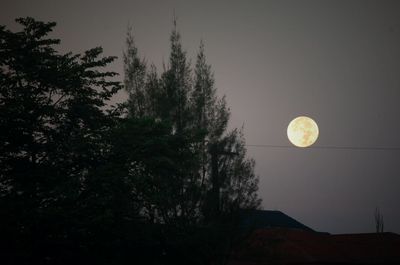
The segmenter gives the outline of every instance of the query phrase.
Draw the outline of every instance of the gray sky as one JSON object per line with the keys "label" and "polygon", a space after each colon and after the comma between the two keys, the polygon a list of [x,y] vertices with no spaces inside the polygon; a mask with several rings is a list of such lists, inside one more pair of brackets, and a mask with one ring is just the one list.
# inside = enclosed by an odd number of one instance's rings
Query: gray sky
{"label": "gray sky", "polygon": [[[204,39],[208,60],[212,65],[220,95],[225,93],[232,113],[231,127],[240,127],[244,122],[247,144],[289,145],[286,135],[286,128],[291,119],[300,115],[309,115],[319,124],[320,136],[316,146],[400,147],[400,103],[400,1],[160,1],[55,1],[2,0],[0,4],[0,24],[15,28],[13,21],[16,17],[29,16],[46,21],[54,21],[58,23],[53,36],[62,38],[61,50],[79,52],[97,46],[102,46],[106,54],[121,57],[127,25],[132,23],[140,53],[159,67],[169,56],[169,36],[172,26],[172,16],[174,8],[178,18],[178,28],[182,35],[183,45],[194,63],[200,39]],[[338,233],[374,232],[374,208],[379,205],[384,217],[385,230],[400,233],[400,151],[275,148],[248,147],[248,153],[257,161],[256,171],[260,178],[260,191],[264,208],[281,210],[316,230]],[[122,63],[120,59],[110,69],[122,73]]]}

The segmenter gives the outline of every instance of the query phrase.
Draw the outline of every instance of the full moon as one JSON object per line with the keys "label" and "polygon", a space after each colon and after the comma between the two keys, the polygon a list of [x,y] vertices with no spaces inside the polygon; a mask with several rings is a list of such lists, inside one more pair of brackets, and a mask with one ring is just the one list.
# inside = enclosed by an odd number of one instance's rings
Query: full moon
{"label": "full moon", "polygon": [[308,147],[315,143],[317,139],[319,134],[319,130],[316,122],[312,119],[305,116],[301,116],[294,119],[290,122],[288,126],[287,131],[288,138],[292,144],[298,147]]}

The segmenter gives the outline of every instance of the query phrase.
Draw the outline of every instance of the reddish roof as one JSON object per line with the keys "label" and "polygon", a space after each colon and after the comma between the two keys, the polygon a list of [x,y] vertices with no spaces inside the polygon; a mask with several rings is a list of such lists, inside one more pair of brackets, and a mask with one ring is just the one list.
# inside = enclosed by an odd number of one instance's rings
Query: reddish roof
{"label": "reddish roof", "polygon": [[229,265],[239,265],[278,264],[382,264],[400,264],[400,236],[393,233],[384,233],[332,235],[297,229],[275,228],[269,229],[260,229],[253,232],[248,239],[235,249],[231,257]]}

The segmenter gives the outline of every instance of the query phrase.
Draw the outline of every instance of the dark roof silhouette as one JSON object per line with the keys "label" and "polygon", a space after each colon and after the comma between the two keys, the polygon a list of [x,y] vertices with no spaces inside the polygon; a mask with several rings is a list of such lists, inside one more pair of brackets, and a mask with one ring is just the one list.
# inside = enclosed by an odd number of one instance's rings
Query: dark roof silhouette
{"label": "dark roof silhouette", "polygon": [[242,220],[241,225],[243,229],[255,229],[278,228],[285,228],[298,229],[312,232],[316,232],[314,230],[308,227],[289,216],[279,211],[265,210],[254,210],[245,212],[244,216]]}
{"label": "dark roof silhouette", "polygon": [[274,264],[307,265],[359,265],[363,264],[376,265],[386,264],[391,265],[400,264],[400,235],[392,233],[347,234],[341,235],[332,235],[325,233],[318,233],[296,229],[279,228],[258,229],[251,233],[246,242],[236,248],[230,258],[229,265],[246,265],[250,264],[255,265]]}

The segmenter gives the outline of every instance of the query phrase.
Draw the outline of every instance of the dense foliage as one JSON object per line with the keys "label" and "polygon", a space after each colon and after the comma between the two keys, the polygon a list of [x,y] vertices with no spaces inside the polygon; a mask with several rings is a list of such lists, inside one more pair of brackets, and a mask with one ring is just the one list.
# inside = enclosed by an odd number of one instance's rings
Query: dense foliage
{"label": "dense foliage", "polygon": [[[169,61],[159,76],[156,68],[153,64],[148,67],[146,61],[140,58],[131,29],[128,29],[124,59],[124,87],[129,96],[127,104],[128,116],[134,119],[146,118],[158,122],[166,122],[171,125],[171,134],[176,137],[186,139],[187,146],[190,151],[175,167],[174,184],[167,189],[149,193],[146,199],[148,203],[144,206],[144,212],[152,214],[147,216],[152,222],[163,224],[173,224],[179,227],[198,227],[207,228],[201,232],[209,238],[211,232],[216,238],[207,243],[213,250],[217,250],[221,264],[237,231],[238,216],[246,209],[258,208],[260,201],[257,196],[258,178],[254,173],[254,161],[247,158],[244,137],[241,129],[227,130],[230,113],[224,96],[218,97],[211,66],[207,64],[203,42],[201,42],[194,69],[189,63],[181,43],[181,38],[175,22],[170,39],[170,51]],[[150,178],[146,178],[148,182],[140,189],[148,191],[151,186],[154,190],[161,186],[158,180],[154,181]],[[182,238],[186,239],[185,245],[193,232],[181,231]],[[172,197],[168,200],[157,200],[164,191]],[[184,158],[194,157],[188,164]],[[165,180],[165,175],[160,176]]]}
{"label": "dense foliage", "polygon": [[[167,122],[172,125],[172,134],[179,137],[186,137],[190,139],[190,147],[197,159],[191,167],[184,164],[177,165],[183,174],[180,176],[181,184],[177,186],[176,194],[182,194],[184,205],[176,204],[178,210],[175,216],[197,223],[206,224],[225,217],[241,209],[251,209],[257,207],[260,202],[256,194],[258,179],[254,174],[254,161],[246,157],[245,141],[241,130],[235,129],[229,132],[227,128],[230,114],[226,104],[225,97],[218,97],[211,68],[206,61],[203,41],[201,42],[194,69],[189,64],[181,44],[181,38],[174,21],[174,27],[170,37],[171,51],[168,64],[158,78],[154,64],[148,69],[146,62],[140,58],[131,30],[129,28],[126,42],[127,48],[124,54],[125,88],[129,95],[128,105],[129,117],[138,118],[146,117],[155,121]],[[161,215],[161,221],[165,221]]]}
{"label": "dense foliage", "polygon": [[217,97],[210,66],[206,64],[203,45],[201,45],[193,75],[191,67],[181,46],[179,34],[175,26],[171,36],[171,53],[169,65],[159,77],[155,66],[148,66],[139,56],[132,35],[128,34],[126,51],[124,55],[125,74],[124,85],[129,94],[129,100],[123,104],[111,105],[111,97],[123,87],[115,79],[115,73],[102,70],[116,57],[102,57],[102,48],[94,48],[82,54],[60,54],[54,47],[61,41],[47,37],[56,23],[43,23],[30,18],[21,18],[16,20],[23,28],[16,33],[0,26],[0,245],[0,263],[5,264],[69,264],[73,263],[100,264],[122,264],[140,261],[146,264],[205,264],[224,260],[239,210],[258,207],[257,178],[254,174],[254,161],[247,159],[243,136],[239,130],[227,131],[229,112],[224,98]]}

